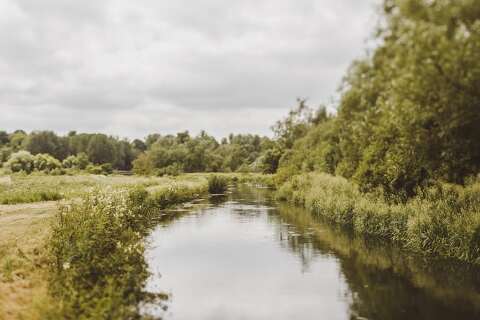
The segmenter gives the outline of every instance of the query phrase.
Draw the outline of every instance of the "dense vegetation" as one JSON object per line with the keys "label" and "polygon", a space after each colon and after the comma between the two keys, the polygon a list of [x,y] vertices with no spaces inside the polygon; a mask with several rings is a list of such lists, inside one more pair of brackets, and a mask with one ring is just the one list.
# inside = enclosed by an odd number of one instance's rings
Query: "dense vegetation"
{"label": "dense vegetation", "polygon": [[[480,1],[467,1],[385,0],[383,7],[383,19],[377,33],[379,46],[365,59],[353,63],[343,82],[337,113],[320,117],[289,117],[295,120],[288,131],[295,139],[282,155],[276,179],[280,187],[279,197],[305,206],[318,214],[350,227],[357,232],[373,235],[399,242],[402,246],[417,251],[452,257],[476,263],[480,261],[479,177],[480,167],[480,44]],[[305,113],[301,104],[295,114]]]}
{"label": "dense vegetation", "polygon": [[52,260],[51,268],[50,293],[59,301],[56,306],[48,309],[44,317],[56,319],[140,319],[141,303],[161,299],[165,295],[154,295],[145,291],[144,286],[149,274],[144,257],[144,244],[143,239],[153,219],[160,218],[165,219],[169,217],[158,210],[193,199],[206,192],[209,184],[203,180],[189,185],[185,184],[171,184],[148,192],[145,188],[139,187],[112,192],[107,190],[96,190],[84,196],[82,202],[74,202],[62,208],[56,218],[49,244]]}
{"label": "dense vegetation", "polygon": [[388,0],[384,2],[383,23],[378,31],[379,46],[370,56],[353,64],[342,85],[340,102],[337,114],[323,119],[312,126],[302,138],[295,142],[292,152],[285,154],[281,162],[280,179],[285,179],[295,173],[317,170],[343,176],[356,182],[364,193],[379,188],[386,194],[402,199],[410,197],[417,193],[417,188],[431,184],[432,180],[439,180],[455,183],[464,183],[465,179],[480,172],[480,89],[480,2],[468,0],[456,1]]}
{"label": "dense vegetation", "polygon": [[265,172],[270,173],[276,170],[275,159],[271,159],[271,152],[277,144],[269,138],[256,135],[231,135],[227,138],[221,139],[220,143],[213,137],[202,131],[197,137],[190,136],[188,132],[182,132],[175,136],[171,135],[162,136],[158,135],[147,136],[145,150],[133,163],[134,172],[141,174],[177,174],[183,172]]}
{"label": "dense vegetation", "polygon": [[471,184],[464,187],[451,184],[438,184],[425,189],[405,203],[392,203],[375,194],[363,194],[356,185],[341,177],[336,177],[323,173],[310,173],[296,176],[282,185],[277,194],[280,199],[287,200],[307,208],[317,215],[321,216],[352,229],[358,233],[393,241],[402,247],[412,251],[454,258],[475,263],[480,263],[480,216],[478,210],[480,206],[480,183]]}
{"label": "dense vegetation", "polygon": [[176,175],[183,172],[261,172],[272,173],[276,170],[280,154],[275,142],[269,138],[256,135],[230,135],[219,142],[213,137],[202,131],[198,136],[193,137],[187,132],[181,132],[176,135],[168,135],[152,134],[146,137],[145,141],[138,139],[130,141],[100,134],[79,134],[72,132],[65,136],[59,136],[50,131],[35,131],[28,134],[20,129],[10,134],[4,131],[0,131],[0,162],[6,168],[13,172],[21,172],[30,173],[34,171],[39,171],[51,174],[63,174],[67,171],[85,170],[95,174],[108,174],[115,170],[133,170],[136,174],[147,175]]}

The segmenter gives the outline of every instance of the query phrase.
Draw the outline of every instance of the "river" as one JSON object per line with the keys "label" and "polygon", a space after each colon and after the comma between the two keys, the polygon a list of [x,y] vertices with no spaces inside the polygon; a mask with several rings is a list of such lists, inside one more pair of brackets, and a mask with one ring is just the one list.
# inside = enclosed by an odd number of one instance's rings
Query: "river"
{"label": "river", "polygon": [[357,236],[314,217],[305,210],[275,202],[270,190],[240,185],[226,196],[211,198],[209,204],[202,203],[185,212],[181,212],[171,221],[159,224],[149,236],[146,257],[152,275],[147,284],[147,291],[169,293],[169,299],[160,305],[146,306],[144,312],[165,319],[185,320],[266,319],[436,319],[480,319],[480,271],[477,267],[444,260],[420,257],[408,253],[388,243]]}

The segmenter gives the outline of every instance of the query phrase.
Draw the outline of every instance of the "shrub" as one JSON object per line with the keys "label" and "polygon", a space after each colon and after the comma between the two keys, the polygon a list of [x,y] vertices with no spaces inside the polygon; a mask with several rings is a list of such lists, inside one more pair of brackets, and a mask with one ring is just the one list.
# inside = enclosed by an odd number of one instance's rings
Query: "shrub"
{"label": "shrub", "polygon": [[87,154],[82,152],[82,153],[77,154],[76,156],[72,155],[68,157],[64,160],[62,164],[64,168],[69,168],[74,169],[85,170],[90,163]]}
{"label": "shrub", "polygon": [[60,169],[62,166],[59,160],[58,160],[51,156],[47,154],[38,154],[34,156],[34,167],[36,170],[48,173],[56,169]]}
{"label": "shrub", "polygon": [[3,166],[13,172],[20,172],[22,171],[27,173],[31,173],[34,169],[34,157],[30,152],[26,151],[20,151],[11,155],[9,159]]}
{"label": "shrub", "polygon": [[228,184],[228,180],[224,177],[222,177],[217,175],[213,175],[209,177],[208,182],[208,187],[209,193],[214,194],[219,194],[223,193],[227,190]]}
{"label": "shrub", "polygon": [[148,175],[152,173],[153,167],[152,163],[150,159],[147,154],[143,153],[141,153],[133,162],[133,172],[138,175]]}
{"label": "shrub", "polygon": [[7,147],[4,147],[0,148],[0,164],[6,162],[12,153],[12,152],[11,148]]}
{"label": "shrub", "polygon": [[[58,308],[44,317],[55,319],[142,319],[140,310],[142,302],[156,301],[166,296],[147,293],[144,289],[149,274],[145,260],[143,239],[147,232],[152,220],[159,217],[159,209],[198,197],[200,193],[206,191],[206,183],[194,186],[172,186],[158,190],[151,195],[141,187],[130,190],[118,190],[114,192],[97,190],[85,196],[81,202],[77,201],[60,209],[55,222],[49,244],[51,259],[50,289],[54,297],[58,299]],[[162,213],[162,217],[169,218]]]}
{"label": "shrub", "polygon": [[171,176],[177,176],[183,173],[183,168],[180,164],[176,163],[162,168],[156,169],[154,170],[155,174],[155,175],[160,176],[168,175]]}
{"label": "shrub", "polygon": [[106,175],[111,174],[113,171],[112,165],[110,163],[106,163],[104,164],[98,165],[94,165],[92,164],[88,165],[86,169],[89,173],[93,174]]}

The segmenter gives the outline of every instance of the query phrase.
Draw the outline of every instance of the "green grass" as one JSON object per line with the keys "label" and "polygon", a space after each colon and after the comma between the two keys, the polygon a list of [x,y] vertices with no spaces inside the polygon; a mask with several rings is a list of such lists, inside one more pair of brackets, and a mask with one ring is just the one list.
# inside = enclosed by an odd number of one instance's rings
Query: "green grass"
{"label": "green grass", "polygon": [[95,190],[83,197],[82,201],[76,201],[62,208],[56,219],[49,243],[51,260],[50,281],[51,294],[59,302],[57,308],[52,308],[45,314],[45,318],[80,319],[137,319],[141,317],[139,307],[141,302],[155,301],[158,303],[166,295],[153,295],[144,291],[144,285],[149,275],[144,257],[144,237],[147,233],[152,221],[159,217],[168,218],[160,210],[198,197],[207,192],[208,184],[205,178],[198,177],[189,181],[185,179],[168,184],[147,189],[141,186],[134,186],[120,190]]}
{"label": "green grass", "polygon": [[226,177],[215,175],[213,175],[209,177],[208,182],[208,189],[211,194],[224,194],[228,187],[228,180]]}
{"label": "green grass", "polygon": [[63,195],[57,191],[51,190],[34,190],[30,191],[26,190],[14,190],[16,191],[11,191],[0,193],[0,204],[11,205],[9,204],[29,203],[45,201],[54,201],[63,199]]}
{"label": "green grass", "polygon": [[355,185],[343,178],[320,173],[311,173],[294,177],[280,187],[277,193],[277,197],[305,207],[316,214],[327,218],[335,222],[351,228],[358,233],[387,239],[398,243],[403,247],[416,252],[453,258],[478,264],[480,260],[480,183],[473,183],[465,187],[439,183],[435,186],[423,191],[421,194],[405,203],[395,204],[387,202],[378,194],[362,194]]}
{"label": "green grass", "polygon": [[91,175],[87,174],[70,176],[51,176],[38,173],[28,175],[16,174],[9,176],[0,177],[0,204],[10,204],[27,203],[65,199],[71,199],[78,198],[89,192],[94,188],[101,189],[109,188],[118,190],[134,186],[150,187],[154,186],[167,185],[177,180],[182,181],[196,181],[205,177],[187,177],[177,178],[141,177],[111,176]]}

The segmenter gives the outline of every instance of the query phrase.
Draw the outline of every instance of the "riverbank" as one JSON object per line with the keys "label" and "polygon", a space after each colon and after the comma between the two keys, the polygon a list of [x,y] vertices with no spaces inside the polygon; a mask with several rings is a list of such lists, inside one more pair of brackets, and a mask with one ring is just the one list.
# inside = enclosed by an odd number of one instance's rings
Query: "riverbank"
{"label": "riverbank", "polygon": [[[144,279],[149,275],[144,268],[142,238],[151,221],[166,218],[160,210],[207,195],[209,187],[209,174],[188,174],[175,177],[160,177],[81,175],[74,176],[18,175],[0,177],[0,201],[6,204],[0,206],[0,315],[0,319],[43,319],[48,318],[107,317],[122,318],[137,315],[137,301],[163,297],[150,297],[141,291]],[[259,175],[229,174],[218,174],[227,182],[239,181],[257,184],[273,180]],[[58,201],[47,201],[48,197],[37,198],[39,194],[56,194]],[[126,308],[117,308],[121,304]]]}
{"label": "riverbank", "polygon": [[277,193],[278,199],[288,201],[297,205],[303,206],[317,215],[325,217],[334,222],[348,227],[358,233],[373,236],[392,241],[409,250],[424,254],[453,258],[480,265],[480,183],[473,183],[464,187],[460,186],[440,183],[405,203],[393,204],[388,202],[378,195],[368,194],[362,194],[355,185],[343,178],[321,173],[310,173],[296,176],[281,186]]}
{"label": "riverbank", "polygon": [[143,239],[153,221],[164,216],[162,209],[200,197],[208,192],[208,182],[201,182],[191,185],[172,185],[149,192],[145,188],[137,187],[132,189],[113,192],[105,191],[95,191],[85,196],[80,203],[75,203],[62,207],[55,220],[49,244],[50,256],[52,260],[50,268],[50,294],[61,303],[57,307],[48,311],[46,315],[51,318],[122,319],[131,319],[140,317],[139,306],[141,302],[162,299],[162,295],[151,295],[144,291],[145,282],[149,275],[144,258],[144,248]]}

